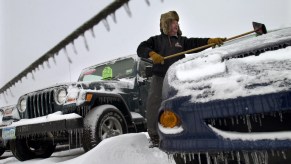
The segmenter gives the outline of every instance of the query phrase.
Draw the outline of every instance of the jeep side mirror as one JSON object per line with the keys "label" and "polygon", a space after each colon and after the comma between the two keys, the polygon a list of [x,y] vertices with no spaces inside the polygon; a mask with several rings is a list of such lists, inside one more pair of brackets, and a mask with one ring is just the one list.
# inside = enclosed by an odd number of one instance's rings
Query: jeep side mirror
{"label": "jeep side mirror", "polygon": [[147,78],[152,77],[153,73],[152,75],[152,66],[146,66],[145,70],[145,74]]}

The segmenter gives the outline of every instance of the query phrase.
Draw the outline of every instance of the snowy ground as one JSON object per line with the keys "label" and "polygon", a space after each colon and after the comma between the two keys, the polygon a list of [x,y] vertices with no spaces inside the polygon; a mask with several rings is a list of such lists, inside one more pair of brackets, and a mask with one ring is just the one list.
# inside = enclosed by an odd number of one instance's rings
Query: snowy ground
{"label": "snowy ground", "polygon": [[107,139],[102,142],[97,146],[89,152],[85,153],[82,148],[75,149],[58,152],[54,153],[50,158],[46,159],[36,159],[30,160],[23,162],[18,161],[10,152],[6,152],[1,156],[0,164],[16,164],[20,163],[25,164],[50,164],[54,163],[67,164],[84,164],[82,163],[90,164],[94,164],[98,163],[103,164],[143,164],[172,164],[176,163],[172,160],[169,160],[167,154],[161,151],[157,148],[149,148],[148,136],[147,133],[136,133],[132,134],[127,134]]}

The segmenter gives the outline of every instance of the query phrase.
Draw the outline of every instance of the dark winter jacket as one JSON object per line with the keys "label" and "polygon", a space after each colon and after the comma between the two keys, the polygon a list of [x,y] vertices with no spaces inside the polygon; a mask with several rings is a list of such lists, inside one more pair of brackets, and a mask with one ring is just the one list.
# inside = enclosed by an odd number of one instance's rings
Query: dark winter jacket
{"label": "dark winter jacket", "polygon": [[[164,34],[160,34],[162,35],[153,36],[148,39],[148,40],[141,42],[137,49],[137,53],[139,57],[145,58],[149,58],[149,53],[150,51],[154,51],[164,57],[177,53],[191,49],[202,46],[206,45],[209,38],[189,38],[182,36],[169,36]],[[164,77],[167,71],[170,66],[171,65],[178,60],[185,57],[185,55],[181,55],[173,58],[168,59],[164,61],[164,64],[154,64],[153,67],[153,74],[159,76]]]}

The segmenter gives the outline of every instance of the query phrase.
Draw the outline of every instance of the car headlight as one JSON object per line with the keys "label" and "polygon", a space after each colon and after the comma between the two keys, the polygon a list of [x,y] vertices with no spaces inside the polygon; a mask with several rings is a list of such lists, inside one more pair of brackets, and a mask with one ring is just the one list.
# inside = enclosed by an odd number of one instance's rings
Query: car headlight
{"label": "car headlight", "polygon": [[54,93],[56,93],[55,96],[55,100],[57,103],[57,104],[61,105],[65,103],[67,98],[67,92],[65,88],[61,88],[59,89]]}
{"label": "car headlight", "polygon": [[25,98],[21,98],[19,102],[18,109],[18,111],[22,113],[25,112],[27,105],[26,107],[27,103],[27,99]]}
{"label": "car headlight", "polygon": [[172,128],[176,126],[180,126],[181,125],[181,121],[179,117],[173,112],[168,110],[166,110],[161,113],[159,121],[162,126],[168,128]]}

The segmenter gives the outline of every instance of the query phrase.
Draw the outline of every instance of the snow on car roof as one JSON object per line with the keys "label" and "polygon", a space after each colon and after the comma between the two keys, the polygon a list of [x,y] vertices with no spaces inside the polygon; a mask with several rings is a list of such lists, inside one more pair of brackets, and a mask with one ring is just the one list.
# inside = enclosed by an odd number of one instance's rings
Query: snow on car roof
{"label": "snow on car roof", "polygon": [[191,95],[191,102],[203,102],[221,99],[225,99],[278,92],[283,91],[290,90],[291,78],[291,46],[277,50],[264,52],[257,56],[250,56],[242,58],[234,58],[227,60],[222,60],[228,58],[234,54],[237,54],[277,43],[291,40],[291,28],[284,28],[286,29],[277,30],[261,36],[251,38],[238,42],[221,47],[195,54],[190,55],[172,65],[168,71],[166,78],[170,86],[178,91],[176,96],[187,96]]}

